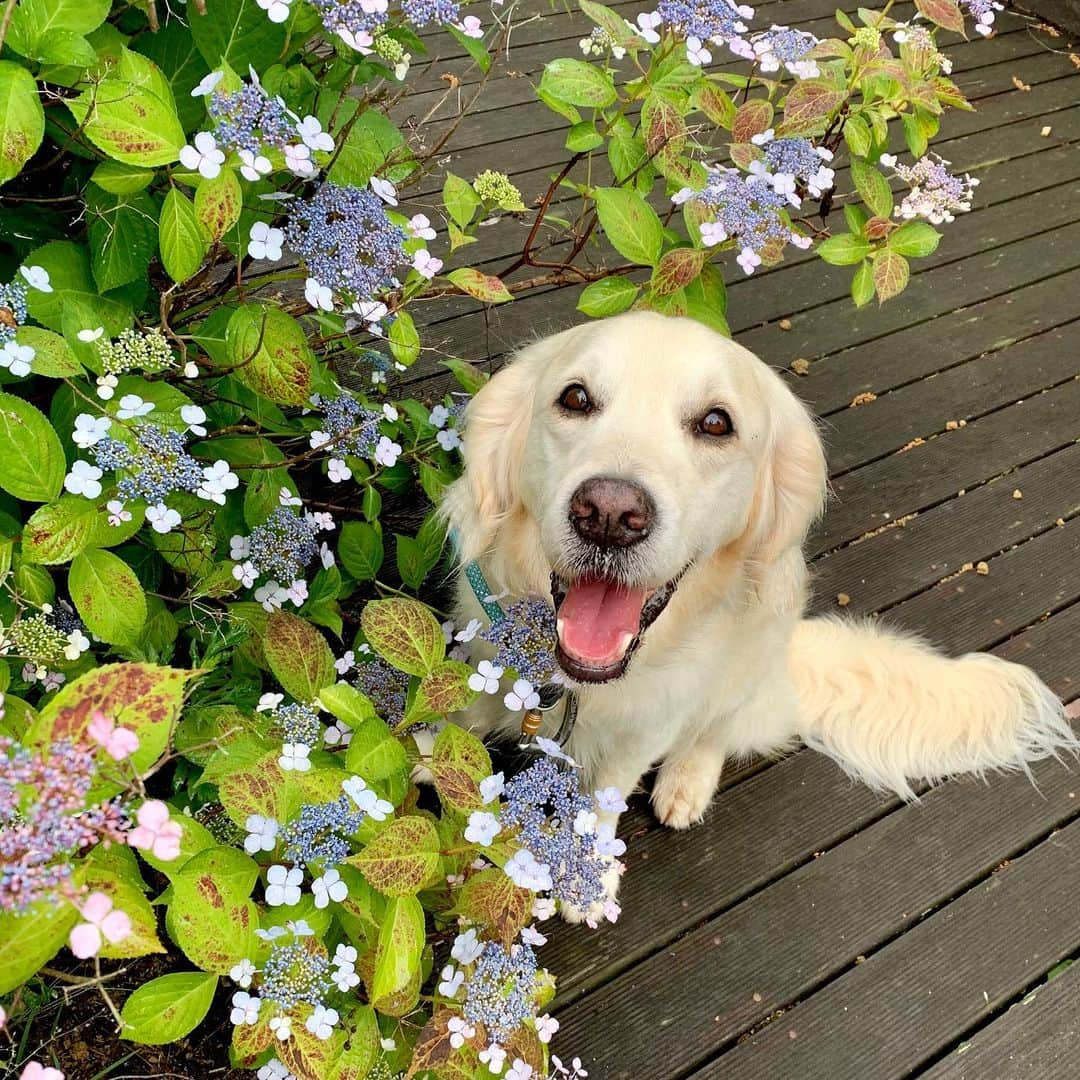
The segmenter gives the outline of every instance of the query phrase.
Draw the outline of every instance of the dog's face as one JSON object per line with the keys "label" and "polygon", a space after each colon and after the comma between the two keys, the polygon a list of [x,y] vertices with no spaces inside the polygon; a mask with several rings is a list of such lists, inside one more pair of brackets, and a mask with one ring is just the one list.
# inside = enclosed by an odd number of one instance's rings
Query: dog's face
{"label": "dog's face", "polygon": [[530,558],[550,572],[559,630],[558,657],[567,674],[580,681],[603,682],[623,674],[642,635],[659,616],[686,573],[707,566],[714,553],[745,544],[748,558],[778,557],[777,545],[798,544],[821,502],[824,476],[820,445],[807,414],[775,374],[750,353],[692,320],[635,313],[573,329],[532,346],[484,388],[470,407],[466,431],[467,476],[448,501],[448,515],[464,536],[467,557],[478,555],[477,545],[500,547],[499,533],[511,528],[529,534]]}

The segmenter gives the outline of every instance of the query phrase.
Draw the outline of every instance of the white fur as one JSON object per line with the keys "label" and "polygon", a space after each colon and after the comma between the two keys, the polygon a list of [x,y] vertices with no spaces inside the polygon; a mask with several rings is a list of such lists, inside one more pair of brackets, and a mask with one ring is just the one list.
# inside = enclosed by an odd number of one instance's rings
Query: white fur
{"label": "white fur", "polygon": [[[728,757],[786,752],[802,738],[866,783],[913,798],[913,782],[1002,768],[1025,768],[1028,762],[1077,745],[1057,699],[1030,670],[983,654],[950,660],[914,639],[865,622],[802,618],[806,595],[805,534],[824,505],[827,469],[813,419],[776,373],[746,350],[694,322],[647,313],[632,313],[569,330],[528,347],[478,393],[466,416],[466,475],[448,490],[442,511],[455,531],[463,560],[478,560],[493,589],[548,597],[550,571],[563,568],[572,542],[567,513],[569,496],[583,479],[596,475],[625,477],[649,489],[659,514],[648,540],[632,548],[634,584],[658,586],[689,566],[670,604],[647,632],[622,679],[581,689],[579,717],[569,750],[584,767],[587,784],[630,792],[650,768],[660,765],[652,800],[660,821],[680,829],[702,819]],[[486,696],[457,721],[482,733],[514,734],[520,719]],[[730,412],[737,434],[724,441],[693,434],[693,420],[715,405]],[[581,381],[601,406],[593,415],[569,416],[555,406],[562,388]],[[457,588],[460,618],[483,617],[463,575]]]}

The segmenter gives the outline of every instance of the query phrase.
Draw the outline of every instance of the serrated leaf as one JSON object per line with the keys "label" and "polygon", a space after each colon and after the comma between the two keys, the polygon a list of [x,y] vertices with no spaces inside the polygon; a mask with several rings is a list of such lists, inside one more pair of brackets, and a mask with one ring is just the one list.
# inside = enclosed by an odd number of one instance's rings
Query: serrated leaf
{"label": "serrated leaf", "polygon": [[868,261],[864,260],[854,274],[851,289],[852,299],[857,307],[862,307],[874,297],[875,289],[872,264]]}
{"label": "serrated leaf", "polygon": [[68,588],[73,602],[86,627],[103,641],[118,645],[132,645],[137,642],[147,616],[146,595],[133,570],[117,556],[105,550],[91,549],[74,556],[68,576]]}
{"label": "serrated leaf", "polygon": [[41,144],[45,128],[44,112],[34,77],[22,65],[9,61],[0,61],[0,185],[15,177]]}
{"label": "serrated leaf", "polygon": [[826,262],[832,265],[852,265],[861,261],[870,253],[870,244],[861,237],[851,234],[840,234],[828,238],[820,243],[816,249],[817,254]]}
{"label": "serrated leaf", "polygon": [[238,223],[243,207],[243,192],[234,170],[225,168],[214,179],[203,179],[196,190],[194,204],[197,219],[211,240],[218,240]]}
{"label": "serrated leaf", "polygon": [[199,270],[208,251],[210,238],[199,220],[192,202],[176,188],[172,188],[166,196],[161,212],[159,223],[159,248],[163,266],[174,282],[181,283],[187,280]]}
{"label": "serrated leaf", "polygon": [[33,373],[51,378],[77,378],[86,372],[62,336],[36,326],[23,325],[16,332],[16,340],[19,344],[28,345],[36,351],[31,365]]}
{"label": "serrated leaf", "polygon": [[470,183],[452,173],[447,173],[442,190],[443,203],[453,222],[463,229],[472,221],[476,211],[482,204]]}
{"label": "serrated leaf", "polygon": [[277,307],[263,303],[249,303],[237,308],[230,317],[226,331],[226,351],[231,365],[237,366],[236,374],[242,383],[258,394],[280,405],[306,405],[311,395],[314,361],[314,356],[299,323]]}
{"label": "serrated leaf", "polygon": [[553,97],[572,106],[600,108],[607,106],[616,100],[617,93],[611,76],[597,66],[568,57],[560,57],[547,63],[540,81],[540,90]]}
{"label": "serrated leaf", "polygon": [[373,580],[378,574],[384,558],[384,548],[381,531],[378,525],[357,521],[350,521],[342,524],[337,554],[342,564],[351,576],[358,581]]}
{"label": "serrated leaf", "polygon": [[432,751],[431,769],[436,788],[443,803],[461,812],[477,809],[483,805],[479,788],[480,781],[491,775],[492,768],[490,756],[480,739],[455,724],[447,724],[437,736]]}
{"label": "serrated leaf", "polygon": [[200,1024],[209,1011],[218,983],[218,975],[201,972],[176,972],[156,978],[138,987],[126,1000],[121,1011],[122,1028],[121,1038],[147,1045],[159,1045],[173,1042],[186,1036]]}
{"label": "serrated leaf", "polygon": [[157,207],[153,198],[143,190],[123,195],[104,193],[93,194],[96,189],[90,188],[87,195],[87,210],[92,269],[98,289],[105,292],[146,276],[147,268],[158,247]]}
{"label": "serrated leaf", "polygon": [[376,651],[393,666],[411,675],[424,676],[433,670],[445,657],[445,644],[441,628],[428,608],[420,602],[401,597],[369,602],[363,609],[361,621],[365,636]]}
{"label": "serrated leaf", "polygon": [[621,188],[596,188],[595,195],[598,218],[606,236],[619,253],[632,262],[652,266],[658,262],[663,245],[663,226],[655,211],[637,192]]}
{"label": "serrated leaf", "polygon": [[785,100],[782,129],[784,134],[804,134],[825,129],[827,119],[848,99],[846,91],[837,89],[825,79],[808,79],[797,81]]}
{"label": "serrated leaf", "polygon": [[937,25],[960,34],[964,33],[964,19],[958,3],[954,0],[915,0],[916,10],[926,18]]}
{"label": "serrated leaf", "polygon": [[490,868],[470,876],[460,891],[457,907],[461,915],[492,932],[508,947],[515,941],[521,930],[532,918],[533,894],[528,890],[516,886],[511,878],[500,868]]}
{"label": "serrated leaf", "polygon": [[284,611],[275,611],[268,618],[262,641],[263,651],[272,672],[286,691],[299,701],[312,702],[323,689],[337,681],[333,655],[323,635],[303,618]]}
{"label": "serrated leaf", "polygon": [[866,157],[870,152],[872,144],[872,135],[868,124],[860,116],[852,115],[845,120],[843,128],[843,134],[848,147],[852,154],[858,157]]}
{"label": "serrated leaf", "polygon": [[445,276],[465,293],[485,303],[504,303],[514,298],[500,278],[482,272],[473,268],[458,268]]}
{"label": "serrated leaf", "polygon": [[0,488],[19,499],[31,502],[49,502],[58,495],[62,487],[66,470],[66,462],[60,441],[46,417],[32,405],[22,399],[6,393],[0,393],[0,462]]}
{"label": "serrated leaf", "polygon": [[190,33],[207,64],[213,70],[227,63],[234,71],[246,73],[250,65],[261,72],[279,58],[287,37],[289,22],[274,23],[267,19],[266,13],[251,0],[205,0],[205,4],[187,14]]}
{"label": "serrated leaf", "polygon": [[387,338],[392,356],[399,363],[407,367],[411,366],[420,355],[420,339],[413,318],[407,311],[399,310],[390,328]]}
{"label": "serrated leaf", "polygon": [[879,299],[883,302],[896,296],[906,288],[910,274],[909,265],[904,257],[888,249],[878,251],[874,259],[873,277]]}
{"label": "serrated leaf", "polygon": [[583,289],[577,304],[577,309],[587,315],[598,318],[605,317],[623,312],[631,306],[640,291],[640,286],[622,276],[603,279],[589,284]]}
{"label": "serrated leaf", "polygon": [[439,867],[440,840],[435,827],[428,818],[412,815],[395,819],[359,853],[345,861],[358,868],[372,887],[388,896],[415,895],[432,879]]}
{"label": "serrated leaf", "polygon": [[773,120],[774,110],[771,102],[758,98],[743,103],[735,112],[731,125],[733,140],[738,143],[749,143],[754,135],[761,134],[769,128]]}
{"label": "serrated leaf", "polygon": [[695,89],[691,97],[691,103],[704,114],[711,122],[724,129],[730,129],[734,121],[737,112],[736,107],[729,96],[709,82],[703,80]]}
{"label": "serrated leaf", "polygon": [[446,716],[463,710],[478,696],[467,684],[473,669],[458,661],[446,660],[423,678],[417,690],[414,706],[417,717]]}
{"label": "serrated leaf", "polygon": [[908,257],[925,257],[936,251],[941,239],[941,234],[926,222],[910,221],[903,224],[890,235],[887,245],[891,250]]}
{"label": "serrated leaf", "polygon": [[425,927],[424,912],[418,900],[412,896],[394,897],[388,904],[380,929],[376,951],[373,976],[369,988],[371,1002],[377,1010],[395,1015],[404,1015],[412,1009],[418,996],[421,976],[421,959],[425,942]]}
{"label": "serrated leaf", "polygon": [[864,203],[875,216],[886,218],[891,217],[893,206],[893,197],[887,180],[872,164],[854,157],[851,162],[851,173],[857,190]]}
{"label": "serrated leaf", "polygon": [[689,248],[676,248],[664,254],[652,275],[651,284],[654,291],[660,295],[667,295],[685,287],[699,276],[709,253],[703,249]]}

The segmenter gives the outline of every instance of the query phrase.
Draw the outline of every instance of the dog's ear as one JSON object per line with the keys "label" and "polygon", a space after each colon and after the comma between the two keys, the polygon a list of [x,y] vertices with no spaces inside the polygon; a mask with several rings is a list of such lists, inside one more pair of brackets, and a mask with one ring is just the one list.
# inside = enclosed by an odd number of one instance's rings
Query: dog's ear
{"label": "dog's ear", "polygon": [[760,476],[749,531],[749,552],[757,579],[769,603],[782,607],[800,602],[805,572],[802,544],[810,527],[823,511],[827,492],[827,465],[821,440],[813,416],[777,373],[763,366],[762,374],[770,411],[769,443]]}
{"label": "dog's ear", "polygon": [[466,466],[464,475],[447,489],[441,504],[441,512],[454,534],[459,557],[464,563],[477,558],[491,546],[499,526],[521,506],[520,475],[532,415],[535,383],[540,369],[558,354],[572,330],[536,342],[522,350],[510,364],[495,374],[475,396],[466,409],[463,450]]}

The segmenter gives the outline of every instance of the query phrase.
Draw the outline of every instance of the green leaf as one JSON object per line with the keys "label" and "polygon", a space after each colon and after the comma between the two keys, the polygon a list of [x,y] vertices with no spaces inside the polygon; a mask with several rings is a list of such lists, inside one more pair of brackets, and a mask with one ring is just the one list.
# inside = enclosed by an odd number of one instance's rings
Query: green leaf
{"label": "green leaf", "polygon": [[166,271],[175,283],[182,283],[195,274],[202,265],[210,246],[210,238],[200,221],[193,203],[176,188],[171,188],[162,206],[159,225],[160,231],[159,243],[162,262]]}
{"label": "green leaf", "polygon": [[624,277],[611,277],[591,283],[583,289],[576,308],[588,316],[600,318],[620,313],[626,310],[632,305],[641,287]]}
{"label": "green leaf", "polygon": [[864,260],[854,274],[851,287],[851,294],[856,307],[863,307],[874,297],[875,289],[872,264],[868,260]]}
{"label": "green leaf", "polygon": [[158,241],[157,207],[153,198],[143,190],[124,195],[116,195],[106,192],[96,193],[96,188],[89,188],[86,201],[92,270],[98,290],[105,292],[146,276],[148,266],[157,249]]}
{"label": "green leaf", "polygon": [[56,32],[84,36],[97,28],[108,16],[112,0],[21,0],[14,12],[10,28],[11,35],[21,43],[18,49],[24,55],[35,55],[30,52],[23,52],[23,47],[27,45],[34,50],[43,37]]}
{"label": "green leaf", "polygon": [[89,550],[76,555],[72,562],[68,577],[68,587],[77,611],[89,629],[101,639],[111,644],[130,645],[136,643],[146,619],[147,611],[145,594],[134,572],[117,556],[105,550]]}
{"label": "green leaf", "polygon": [[122,940],[116,943],[103,942],[99,955],[107,959],[128,959],[166,952],[157,934],[157,915],[145,895],[146,887],[141,877],[133,849],[121,847],[106,848],[99,846],[94,849],[84,865],[85,875],[82,884],[91,890],[102,892],[112,900],[114,908],[127,914],[131,922],[131,932]]}
{"label": "green leaf", "polygon": [[843,134],[848,147],[854,156],[864,158],[869,155],[872,144],[872,138],[869,126],[859,115],[853,115],[848,117],[844,123]]}
{"label": "green leaf", "polygon": [[57,334],[41,328],[25,324],[16,331],[16,340],[19,344],[28,345],[35,350],[32,366],[33,373],[51,378],[75,378],[84,374],[84,369],[74,355],[64,338]]}
{"label": "green leaf", "polygon": [[10,394],[0,393],[0,462],[0,488],[19,499],[31,502],[49,502],[57,496],[63,484],[66,468],[64,452],[58,437],[45,416],[29,403]]}
{"label": "green leaf", "polygon": [[37,509],[27,522],[22,535],[22,556],[25,561],[42,565],[59,565],[70,561],[87,547],[111,547],[128,539],[137,532],[142,522],[142,512],[132,512],[132,520],[115,527],[108,524],[108,509],[84,497],[64,494],[56,501],[43,505]]}
{"label": "green leaf", "polygon": [[384,556],[383,542],[380,528],[367,522],[351,521],[342,525],[338,547],[338,557],[350,575],[358,581],[373,580],[377,575],[382,564]]}
{"label": "green leaf", "polygon": [[176,103],[178,116],[185,131],[195,131],[204,125],[206,114],[206,98],[199,96],[192,96],[191,92],[210,70],[195,44],[186,20],[170,19],[154,33],[142,33],[135,38],[132,47],[155,62],[169,80]]}
{"label": "green leaf", "polygon": [[850,232],[861,236],[865,236],[868,216],[864,209],[856,204],[852,203],[846,203],[843,208],[845,219]]}
{"label": "green leaf", "polygon": [[347,770],[362,777],[367,783],[384,787],[392,794],[403,791],[408,779],[409,759],[403,746],[393,735],[385,721],[373,715],[365,720],[359,728],[355,729],[346,753],[345,765]]}
{"label": "green leaf", "polygon": [[489,379],[490,375],[475,365],[459,358],[452,357],[441,360],[441,364],[452,372],[459,386],[470,395],[477,393],[486,383]]}
{"label": "green leaf", "polygon": [[453,24],[447,24],[445,29],[469,55],[477,65],[481,72],[486,74],[491,65],[491,57],[483,38],[477,39],[465,34]]}
{"label": "green leaf", "polygon": [[151,60],[126,48],[121,50],[118,60],[105,77],[74,99],[67,99],[66,104],[91,141],[107,155],[119,161],[142,166],[164,165],[176,160],[185,141],[168,80]]}
{"label": "green leaf", "polygon": [[925,257],[936,251],[942,235],[926,222],[910,221],[903,224],[888,237],[887,246],[893,251],[908,257]]}
{"label": "green leaf", "polygon": [[212,180],[203,179],[196,190],[194,204],[196,217],[211,240],[218,240],[238,223],[243,206],[243,192],[234,170],[225,168]]}
{"label": "green leaf", "polygon": [[596,128],[592,121],[583,121],[572,126],[567,133],[565,144],[567,149],[575,153],[584,153],[595,149],[603,145],[605,139]]}
{"label": "green leaf", "polygon": [[816,247],[817,254],[826,262],[832,265],[852,265],[862,261],[870,253],[870,245],[864,238],[851,234],[841,234],[827,238]]}
{"label": "green leaf", "polygon": [[388,333],[388,341],[391,353],[397,362],[407,367],[412,365],[420,355],[420,339],[413,318],[407,311],[399,310]]}
{"label": "green leaf", "polygon": [[191,962],[208,973],[225,974],[240,961],[254,955],[259,943],[254,933],[259,924],[258,910],[249,897],[259,874],[258,864],[246,854],[233,848],[217,846],[199,852],[190,859],[173,878],[166,920],[169,935]]}
{"label": "green leaf", "polygon": [[314,357],[300,324],[276,306],[260,303],[249,303],[237,308],[229,321],[226,333],[226,349],[230,364],[237,366],[237,376],[246,386],[277,404],[288,405],[306,405],[310,397],[314,363]]}
{"label": "green leaf", "polygon": [[323,688],[320,692],[320,701],[335,717],[343,721],[354,731],[362,725],[376,716],[373,706],[368,698],[354,687],[346,683],[340,682]]}
{"label": "green leaf", "polygon": [[286,691],[299,701],[312,702],[322,689],[332,684],[336,678],[333,655],[325,639],[319,631],[303,618],[284,611],[275,611],[269,616],[262,642],[264,654],[272,672]]}
{"label": "green leaf", "polygon": [[610,8],[593,0],[578,0],[581,11],[592,21],[607,32],[612,42],[630,50],[644,48],[643,39],[631,28],[620,14]]}
{"label": "green leaf", "polygon": [[476,210],[483,204],[470,183],[452,173],[447,173],[442,190],[443,203],[452,220],[463,229],[473,220]]}
{"label": "green leaf", "polygon": [[698,278],[690,283],[685,289],[686,309],[687,316],[696,320],[727,337],[731,336],[726,317],[726,291],[722,275],[716,267],[707,263]]}
{"label": "green leaf", "polygon": [[41,144],[45,128],[44,112],[33,76],[22,65],[9,61],[0,61],[0,185],[16,176]]}
{"label": "green leaf", "polygon": [[691,97],[691,101],[694,107],[704,113],[711,122],[722,128],[730,129],[736,115],[736,108],[729,96],[709,82],[702,80],[695,89]]}
{"label": "green leaf", "polygon": [[388,904],[380,929],[376,948],[374,972],[369,989],[371,1002],[377,1010],[395,1015],[404,1015],[414,1006],[421,982],[421,959],[425,943],[425,927],[424,912],[418,900],[412,896],[394,897]]}
{"label": "green leaf", "polygon": [[424,676],[434,669],[445,657],[445,644],[441,627],[427,607],[418,601],[401,597],[368,602],[363,609],[361,617],[363,632],[374,649],[393,666],[408,674]]}
{"label": "green leaf", "polygon": [[262,72],[280,58],[287,38],[290,20],[282,23],[272,23],[253,0],[206,0],[204,10],[194,8],[186,15],[191,35],[211,71],[226,64],[237,72],[247,72],[249,65]]}
{"label": "green leaf", "polygon": [[663,245],[663,227],[657,214],[641,195],[624,188],[596,188],[595,196],[599,221],[608,239],[620,254],[632,262],[653,266],[658,262]]}
{"label": "green leaf", "polygon": [[80,916],[74,906],[66,903],[37,903],[19,916],[9,912],[0,912],[0,994],[5,994],[15,989],[30,978],[63,947],[70,931]]}
{"label": "green leaf", "polygon": [[857,190],[864,203],[875,216],[886,218],[891,217],[893,206],[893,197],[887,179],[871,164],[855,157],[851,161],[851,173]]}
{"label": "green leaf", "polygon": [[412,815],[395,819],[357,855],[345,860],[358,868],[373,887],[387,896],[415,895],[432,879],[439,866],[440,839],[435,827],[428,818]]}
{"label": "green leaf", "polygon": [[582,61],[565,57],[561,57],[546,63],[540,83],[540,90],[561,101],[574,106],[601,108],[611,104],[617,99],[617,93],[611,76],[600,68]]}
{"label": "green leaf", "polygon": [[218,976],[210,973],[196,972],[178,972],[159,977],[138,987],[126,1000],[121,1011],[122,1029],[121,1038],[147,1045],[160,1045],[173,1042],[186,1036],[198,1026],[209,1012],[218,984]]}
{"label": "green leaf", "polygon": [[345,185],[366,186],[372,175],[384,172],[392,154],[396,160],[402,157],[403,136],[394,124],[377,109],[367,109],[353,125],[339,149],[335,160],[327,175],[332,182]]}
{"label": "green leaf", "polygon": [[503,303],[513,299],[512,295],[498,276],[485,274],[475,268],[458,268],[445,276],[465,293],[485,303]]}
{"label": "green leaf", "polygon": [[889,249],[878,251],[874,259],[873,278],[879,300],[883,302],[896,296],[906,288],[910,273],[908,262],[904,257]]}

